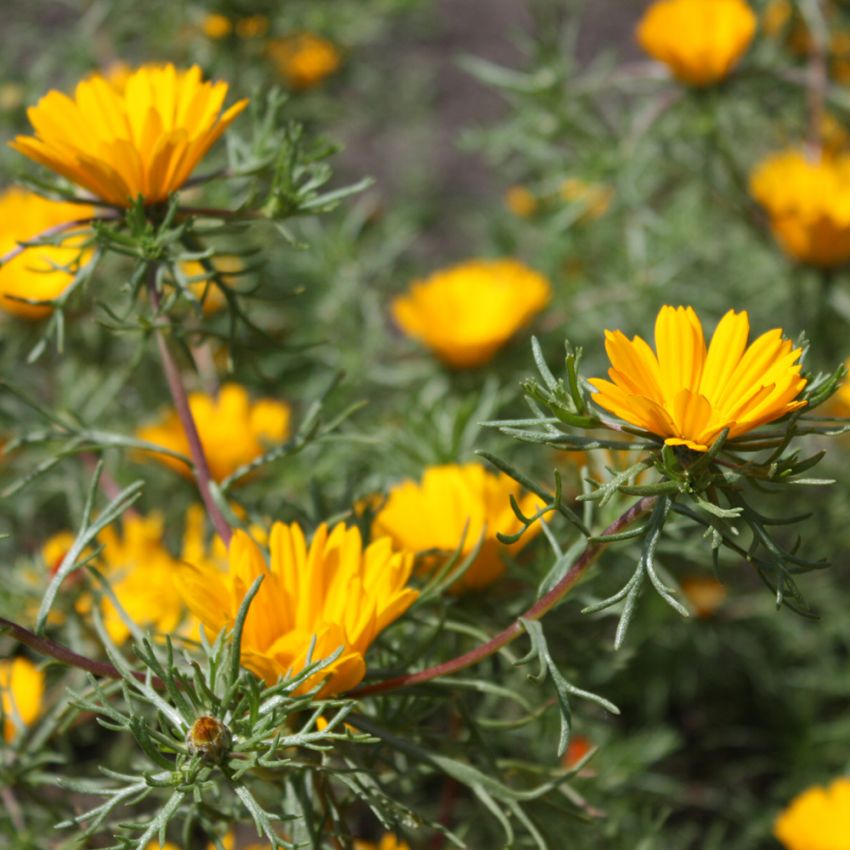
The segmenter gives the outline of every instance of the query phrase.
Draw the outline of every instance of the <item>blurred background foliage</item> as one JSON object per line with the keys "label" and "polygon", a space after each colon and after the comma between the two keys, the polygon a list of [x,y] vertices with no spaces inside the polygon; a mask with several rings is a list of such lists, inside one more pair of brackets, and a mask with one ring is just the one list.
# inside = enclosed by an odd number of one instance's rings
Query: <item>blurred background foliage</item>
{"label": "blurred background foliage", "polygon": [[[599,375],[607,368],[601,336],[605,327],[646,335],[661,304],[691,304],[713,325],[728,308],[747,309],[757,330],[780,326],[791,336],[807,332],[812,366],[831,368],[846,357],[850,302],[845,271],[826,276],[789,261],[779,250],[746,187],[750,170],[764,155],[807,138],[806,29],[796,4],[774,33],[764,22],[776,3],[754,3],[763,21],[754,46],[734,76],[717,89],[687,92],[640,55],[631,35],[643,3],[554,0],[310,0],[231,2],[6,0],[0,44],[0,134],[5,140],[26,129],[25,108],[53,85],[65,90],[93,70],[157,60],[200,64],[209,77],[228,80],[236,95],[260,100],[273,84],[286,89],[285,116],[341,148],[332,159],[335,186],[373,176],[374,184],[324,217],[291,222],[291,243],[270,222],[210,238],[218,253],[246,252],[244,310],[268,336],[245,332],[231,340],[225,311],[198,319],[213,334],[215,361],[195,373],[185,358],[190,389],[203,389],[212,372],[234,376],[255,394],[291,404],[295,429],[321,397],[325,422],[364,402],[333,432],[271,465],[232,494],[254,520],[296,519],[312,527],[434,464],[474,460],[477,448],[495,452],[548,486],[557,467],[571,495],[579,493],[581,458],[512,443],[479,421],[525,415],[518,381],[534,371],[527,330],[520,333],[484,368],[454,372],[399,332],[389,305],[412,281],[467,258],[517,256],[550,279],[554,299],[533,327],[550,365],[560,362],[565,338],[585,348],[584,374]],[[800,789],[850,770],[847,667],[850,639],[843,582],[848,579],[850,480],[839,441],[821,468],[838,483],[783,502],[782,513],[812,512],[800,530],[808,555],[828,557],[833,569],[805,576],[800,584],[818,618],[807,619],[779,610],[751,570],[728,555],[721,559],[722,591],[687,621],[652,596],[644,599],[624,649],[614,652],[611,613],[582,617],[580,609],[619,588],[637,554],[623,545],[603,555],[594,578],[545,621],[548,642],[566,676],[618,705],[616,718],[587,701],[575,704],[574,739],[598,750],[571,783],[581,817],[544,801],[529,810],[548,839],[577,850],[768,850],[774,815]],[[0,335],[0,380],[23,387],[44,406],[102,432],[129,435],[170,405],[152,352],[138,331],[106,332],[125,303],[129,264],[111,256],[67,315],[63,352],[50,342],[34,363],[27,360],[44,327],[6,317]],[[34,438],[4,457],[0,469],[1,613],[13,619],[36,609],[45,581],[39,553],[46,538],[77,523],[92,470],[75,453],[30,482],[26,476],[56,455],[56,443],[37,441],[45,419],[13,393],[1,392],[0,429],[7,438]],[[503,696],[469,687],[446,703],[402,697],[380,709],[382,723],[403,733],[416,724],[420,747],[442,747],[459,758],[474,747],[502,771],[514,760],[555,764],[556,712],[518,729],[499,728],[517,712]],[[360,756],[396,798],[433,818],[453,794],[452,827],[475,849],[501,847],[501,833],[469,792],[411,768],[402,756],[377,749]],[[478,595],[444,600],[429,614],[492,633],[525,607],[550,567],[551,553],[538,538],[499,584]],[[142,510],[164,513],[170,549],[179,551],[186,509],[197,500],[192,486],[126,450],[105,448],[107,467],[121,486],[143,479]],[[280,71],[271,44],[303,31],[320,35],[338,51],[334,72],[308,86]],[[126,743],[87,723],[74,723],[51,743],[80,772],[129,759]],[[708,543],[692,527],[666,541],[659,556],[667,572],[696,588],[712,575]],[[850,113],[840,39],[836,39],[827,108],[841,145]],[[499,660],[477,675],[526,694],[525,672]],[[56,848],[52,824],[66,803],[57,796],[30,826]],[[5,145],[0,150],[4,186],[32,169]],[[832,34],[850,33],[850,13],[838,2],[827,22]],[[379,831],[373,817],[355,806],[354,834],[373,838]],[[84,627],[68,623],[63,632],[72,646],[89,646]],[[453,633],[441,651],[447,657],[467,645]],[[407,829],[413,850],[437,845]],[[622,500],[605,509],[599,527],[623,509]],[[16,834],[8,812],[1,812],[0,829]],[[567,546],[572,530],[553,524]],[[247,118],[232,135],[248,137]]]}

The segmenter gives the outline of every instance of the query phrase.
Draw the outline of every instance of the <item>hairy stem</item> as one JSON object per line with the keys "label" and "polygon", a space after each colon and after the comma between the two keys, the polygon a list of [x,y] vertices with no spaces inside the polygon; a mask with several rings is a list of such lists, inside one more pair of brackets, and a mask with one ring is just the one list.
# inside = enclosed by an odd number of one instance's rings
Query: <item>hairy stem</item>
{"label": "hairy stem", "polygon": [[[427,682],[468,668],[491,656],[526,632],[521,620],[538,620],[555,607],[584,574],[608,544],[604,541],[589,543],[560,581],[508,627],[485,643],[457,657],[417,672],[402,675],[355,689],[349,696],[357,697],[386,692]],[[618,533],[651,511],[657,497],[647,496],[640,499],[606,528],[599,537],[607,537]]]}
{"label": "hairy stem", "polygon": [[[212,488],[212,478],[207,460],[181,378],[179,370],[169,348],[163,332],[157,328],[155,335],[163,369],[174,405],[188,442],[199,492],[208,514],[220,538],[228,545],[232,534],[232,530],[213,497]],[[155,314],[160,312],[160,300],[156,285],[156,265],[151,263],[148,281],[148,287],[152,306]]]}

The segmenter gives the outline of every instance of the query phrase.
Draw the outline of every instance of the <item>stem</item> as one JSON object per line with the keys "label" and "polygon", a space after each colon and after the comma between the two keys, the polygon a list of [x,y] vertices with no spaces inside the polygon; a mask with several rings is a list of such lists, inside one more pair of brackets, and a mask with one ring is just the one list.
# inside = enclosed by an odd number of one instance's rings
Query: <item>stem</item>
{"label": "stem", "polygon": [[111,220],[112,217],[91,217],[69,221],[48,228],[26,241],[19,242],[16,246],[0,258],[0,269],[21,254],[28,248],[38,246],[42,240],[47,239],[78,227],[83,227],[100,220]]}
{"label": "stem", "polygon": [[[64,645],[45,637],[37,635],[25,628],[5,618],[0,617],[0,631],[5,631],[15,639],[42,655],[49,656],[66,665],[79,668],[99,677],[118,679],[122,677],[120,672],[112,664],[95,660],[79,654]],[[151,680],[154,687],[161,688],[165,686],[155,675]],[[138,672],[133,674],[138,680],[143,682],[147,681],[146,674]]]}
{"label": "stem", "polygon": [[[181,378],[180,373],[162,331],[157,328],[155,335],[165,375],[173,402],[188,442],[198,488],[202,500],[219,537],[228,546],[232,535],[231,528],[215,501],[212,491],[212,477],[203,447]],[[149,267],[148,286],[153,311],[158,315],[160,308],[160,300],[156,285],[156,265],[152,263]]]}
{"label": "stem", "polygon": [[828,65],[829,35],[825,20],[824,0],[806,0],[801,8],[811,37],[811,49],[806,76],[806,89],[809,120],[807,146],[809,157],[813,162],[819,162],[822,152],[822,138],[826,96],[828,84]]}
{"label": "stem", "polygon": [[[485,643],[462,655],[415,673],[405,674],[358,688],[347,695],[356,698],[424,683],[459,671],[476,664],[497,652],[523,634],[525,630],[521,620],[539,620],[560,602],[569,591],[581,578],[607,545],[604,541],[587,544],[583,552],[560,581],[508,627]],[[656,496],[645,496],[635,503],[603,531],[599,536],[604,537],[617,534],[650,511],[656,500]]]}

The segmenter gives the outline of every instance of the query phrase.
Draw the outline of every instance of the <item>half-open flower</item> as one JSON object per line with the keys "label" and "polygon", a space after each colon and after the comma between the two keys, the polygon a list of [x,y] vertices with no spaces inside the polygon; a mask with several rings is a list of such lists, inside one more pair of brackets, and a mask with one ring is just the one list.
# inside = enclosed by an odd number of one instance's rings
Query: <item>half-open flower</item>
{"label": "half-open flower", "polygon": [[637,28],[637,39],[643,49],[652,57],[668,66],[676,78],[689,85],[704,86],[716,83],[727,76],[749,47],[757,29],[757,16],[745,0],[657,0],[646,11]]}
{"label": "half-open flower", "polygon": [[802,351],[783,338],[781,329],[768,330],[748,346],[749,324],[748,313],[728,311],[719,324],[707,349],[700,321],[692,308],[664,306],[658,314],[655,327],[656,352],[638,335],[630,341],[621,331],[606,331],[606,349],[612,365],[608,373],[611,380],[590,379],[597,391],[593,398],[597,404],[634,426],[662,438],[670,446],[682,445],[699,452],[706,451],[726,428],[729,440],[779,418],[807,404],[798,398],[806,384],[799,361]]}
{"label": "half-open flower", "polygon": [[27,111],[35,136],[18,136],[9,144],[19,152],[70,180],[109,204],[125,208],[141,196],[146,204],[160,202],[182,187],[200,161],[249,101],[241,100],[222,113],[228,86],[225,82],[205,82],[197,65],[183,72],[170,65],[144,65],[128,76],[122,91],[98,73],[78,82],[73,98],[53,89]]}
{"label": "half-open flower", "polygon": [[479,546],[477,556],[452,589],[456,592],[483,587],[495,581],[505,570],[505,555],[516,551],[541,529],[539,523],[534,524],[522,540],[507,547],[497,539],[497,533],[514,534],[523,527],[511,507],[510,498],[514,498],[525,515],[533,515],[540,501],[532,495],[523,495],[520,486],[506,475],[490,473],[479,464],[431,466],[425,470],[421,483],[410,480],[401,482],[389,492],[386,503],[376,516],[374,526],[376,533],[389,535],[398,546],[418,554],[427,553],[425,566],[436,570],[456,551],[467,557]]}
{"label": "half-open flower", "polygon": [[260,548],[244,531],[236,530],[229,546],[229,569],[225,573],[207,564],[183,564],[177,574],[177,587],[191,611],[214,633],[232,626],[247,591],[259,576],[265,577],[246,617],[242,641],[242,664],[270,684],[289,674],[298,674],[306,667],[311,648],[314,662],[328,657],[341,647],[343,651],[331,664],[308,679],[301,689],[306,691],[328,677],[319,695],[326,696],[348,690],[361,682],[366,670],[365,654],[380,632],[402,615],[418,596],[418,591],[406,586],[412,570],[412,555],[394,551],[389,538],[378,539],[364,549],[359,530],[339,524],[330,533],[324,524],[317,529],[309,546],[298,524],[275,523],[270,533],[268,566]]}
{"label": "half-open flower", "polygon": [[479,260],[469,261],[435,273],[426,280],[413,283],[408,294],[395,298],[392,309],[395,320],[408,335],[420,340],[448,365],[459,368],[483,365],[522,327],[544,308],[551,298],[551,287],[543,276],[515,259]]}
{"label": "half-open flower", "polygon": [[826,155],[812,161],[796,149],[771,155],[754,170],[750,178],[750,190],[753,196],[767,211],[773,233],[784,250],[793,258],[815,266],[827,268],[840,265],[850,260],[850,154]]}

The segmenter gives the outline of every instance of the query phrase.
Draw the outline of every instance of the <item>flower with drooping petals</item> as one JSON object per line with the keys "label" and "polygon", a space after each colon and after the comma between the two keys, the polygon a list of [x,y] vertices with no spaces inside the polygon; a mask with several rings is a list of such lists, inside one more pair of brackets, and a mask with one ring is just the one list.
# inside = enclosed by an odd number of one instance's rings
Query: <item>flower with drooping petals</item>
{"label": "flower with drooping petals", "polygon": [[228,86],[225,82],[204,82],[197,66],[181,72],[170,65],[143,65],[127,78],[122,92],[98,73],[78,83],[73,99],[54,89],[27,111],[35,136],[18,136],[10,144],[14,149],[70,180],[109,204],[125,208],[141,196],[146,204],[160,202],[182,187],[206,153],[248,103],[244,99],[222,112]]}
{"label": "flower with drooping petals", "polygon": [[[285,440],[289,433],[290,409],[287,404],[271,399],[251,400],[246,389],[236,384],[224,384],[215,398],[200,391],[189,394],[189,403],[213,478],[221,481],[244,465],[261,456],[268,448]],[[188,441],[177,413],[171,409],[159,423],[142,427],[136,432],[139,438],[188,457],[190,453]],[[191,478],[190,468],[182,461],[169,455],[155,454],[156,460]]]}
{"label": "flower with drooping petals", "polygon": [[647,10],[638,24],[637,39],[641,46],[650,56],[666,65],[680,82],[695,86],[711,85],[725,78],[747,50],[756,32],[757,18],[746,0],[657,0]]}
{"label": "flower with drooping petals", "polygon": [[0,703],[4,719],[4,739],[8,742],[13,740],[19,729],[18,723],[29,726],[40,716],[44,685],[44,673],[27,659],[19,656],[12,659],[0,659]]}
{"label": "flower with drooping petals", "polygon": [[656,352],[639,336],[629,340],[621,331],[606,331],[606,347],[612,366],[608,373],[611,380],[591,379],[596,403],[625,421],[664,439],[669,446],[685,446],[701,453],[708,449],[724,429],[729,429],[730,440],[802,407],[806,402],[797,400],[807,381],[801,376],[800,349],[783,337],[780,329],[769,330],[747,347],[750,327],[747,312],[728,311],[718,326],[707,349],[700,321],[692,308],[664,306],[659,313],[655,325]]}
{"label": "flower with drooping petals", "polygon": [[825,155],[817,161],[810,160],[799,151],[790,150],[769,156],[753,172],[750,178],[750,190],[753,196],[767,211],[774,235],[787,254],[805,263],[826,268],[840,265],[850,260],[850,154]]}
{"label": "flower with drooping petals", "polygon": [[423,342],[445,363],[456,368],[469,368],[484,364],[545,306],[551,298],[551,287],[545,277],[515,259],[482,260],[476,259],[434,273],[426,280],[413,283],[408,294],[395,298],[392,307],[393,316],[405,333]]}
{"label": "flower with drooping petals", "polygon": [[314,34],[305,32],[271,40],[267,46],[268,55],[282,77],[295,89],[304,89],[313,87],[338,70],[341,63],[341,54],[335,45],[328,40]]}
{"label": "flower with drooping petals", "polygon": [[342,646],[344,651],[328,667],[309,678],[300,690],[306,691],[328,678],[319,693],[322,697],[348,690],[361,682],[366,670],[365,653],[381,631],[403,614],[419,594],[407,585],[413,562],[412,554],[394,551],[389,538],[377,539],[364,549],[359,530],[339,524],[330,533],[324,524],[318,527],[309,546],[298,524],[274,523],[270,533],[268,566],[260,547],[242,529],[235,532],[229,546],[229,568],[226,573],[206,564],[183,563],[177,573],[177,588],[190,609],[212,633],[232,627],[247,590],[260,575],[264,577],[245,620],[242,642],[242,664],[271,685],[281,676],[300,673],[305,666],[314,639],[313,660],[329,657]]}
{"label": "flower with drooping petals", "polygon": [[835,779],[828,787],[814,786],[799,794],[779,816],[774,825],[774,834],[787,850],[846,850],[850,845],[850,779],[842,778]]}
{"label": "flower with drooping petals", "polygon": [[406,842],[399,839],[393,834],[389,833],[385,833],[377,844],[373,842],[362,840],[354,840],[354,850],[410,850],[409,846]]}
{"label": "flower with drooping petals", "polygon": [[[59,245],[48,245],[28,248],[0,267],[0,310],[28,319],[39,319],[50,313],[51,306],[31,304],[16,299],[50,300],[59,297],[71,283],[79,265],[85,261],[89,252],[80,248],[80,233]],[[93,212],[91,207],[48,200],[28,191],[10,187],[0,195],[0,256],[13,251],[19,243],[34,240],[50,228],[91,217]]]}
{"label": "flower with drooping petals", "polygon": [[427,467],[420,483],[408,479],[390,490],[385,504],[374,518],[375,533],[389,535],[399,547],[419,554],[437,552],[437,556],[426,558],[426,567],[437,568],[459,548],[463,556],[469,555],[482,540],[479,552],[474,561],[452,588],[455,593],[484,587],[496,580],[505,570],[504,554],[516,551],[540,529],[539,523],[532,526],[522,540],[509,546],[499,543],[496,533],[515,534],[522,526],[511,508],[510,497],[514,497],[525,515],[532,515],[540,504],[536,497],[522,494],[520,486],[507,475],[491,473],[478,463]]}

